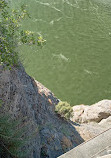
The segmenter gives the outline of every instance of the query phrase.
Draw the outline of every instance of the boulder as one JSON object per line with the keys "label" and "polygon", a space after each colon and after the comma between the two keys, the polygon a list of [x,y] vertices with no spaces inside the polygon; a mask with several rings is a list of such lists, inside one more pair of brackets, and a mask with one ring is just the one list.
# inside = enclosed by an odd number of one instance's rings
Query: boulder
{"label": "boulder", "polygon": [[88,105],[81,105],[73,106],[73,117],[71,119],[74,123],[75,121],[77,125],[75,125],[75,127],[78,132],[82,138],[86,141],[93,138],[94,137],[98,135],[104,131],[110,128],[111,128],[111,100],[103,100],[99,102],[90,106]]}
{"label": "boulder", "polygon": [[83,123],[95,122],[99,123],[102,119],[105,119],[109,117],[110,115],[111,117],[111,100],[103,100],[99,102],[90,106],[86,105],[81,105],[73,106],[73,116],[71,120],[74,122]]}

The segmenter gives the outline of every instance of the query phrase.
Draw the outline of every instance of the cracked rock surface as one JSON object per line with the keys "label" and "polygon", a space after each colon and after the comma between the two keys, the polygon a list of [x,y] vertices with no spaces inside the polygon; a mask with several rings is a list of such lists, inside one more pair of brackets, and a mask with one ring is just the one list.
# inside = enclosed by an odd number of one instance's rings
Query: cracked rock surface
{"label": "cracked rock surface", "polygon": [[0,99],[2,99],[3,103],[2,107],[0,109],[0,113],[7,112],[11,114],[15,119],[19,119],[26,117],[26,122],[30,122],[30,124],[26,133],[26,135],[32,135],[36,127],[37,129],[35,135],[30,141],[30,145],[29,143],[26,147],[27,150],[31,149],[31,151],[27,158],[55,158],[69,150],[75,147],[84,141],[73,125],[62,118],[55,113],[55,106],[58,102],[58,100],[51,91],[46,88],[40,83],[32,78],[28,75],[27,74],[22,66],[19,67],[21,68],[13,68],[10,70],[3,70],[2,66],[0,66]]}

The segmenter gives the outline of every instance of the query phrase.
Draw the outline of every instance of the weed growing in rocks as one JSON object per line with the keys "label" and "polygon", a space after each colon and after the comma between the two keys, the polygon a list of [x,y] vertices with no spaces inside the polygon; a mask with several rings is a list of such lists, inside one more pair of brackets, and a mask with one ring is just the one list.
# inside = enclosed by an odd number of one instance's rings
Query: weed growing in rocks
{"label": "weed growing in rocks", "polygon": [[65,102],[61,102],[63,101],[59,102],[56,106],[55,110],[57,113],[58,114],[62,117],[63,117],[68,120],[68,118],[69,120],[72,115],[72,111],[73,112],[72,108],[69,103]]}

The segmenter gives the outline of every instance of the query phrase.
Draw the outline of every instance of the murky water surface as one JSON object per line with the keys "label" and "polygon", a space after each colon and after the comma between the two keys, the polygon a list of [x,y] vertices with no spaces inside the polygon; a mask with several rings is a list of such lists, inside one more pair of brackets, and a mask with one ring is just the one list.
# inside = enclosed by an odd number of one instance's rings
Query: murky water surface
{"label": "murky water surface", "polygon": [[28,6],[28,9],[32,18],[25,21],[23,25],[27,29],[34,31],[34,32],[42,34],[47,41],[47,43],[42,49],[35,46],[33,47],[25,47],[20,48],[20,53],[24,61],[24,64],[27,72],[32,76],[54,92],[56,96],[62,100],[66,100],[72,104],[91,104],[96,102],[102,99],[111,99],[111,7],[111,0],[29,0],[16,0],[16,2],[12,0],[13,4],[12,6],[16,5],[17,7],[25,2]]}

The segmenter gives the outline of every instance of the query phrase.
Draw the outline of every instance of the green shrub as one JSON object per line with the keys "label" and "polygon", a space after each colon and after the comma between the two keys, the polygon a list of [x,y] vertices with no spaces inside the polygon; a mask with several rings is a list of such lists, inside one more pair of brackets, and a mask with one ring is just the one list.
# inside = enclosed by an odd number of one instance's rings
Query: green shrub
{"label": "green shrub", "polygon": [[55,110],[60,116],[61,114],[61,117],[63,117],[67,119],[70,119],[71,115],[72,117],[72,112],[73,112],[72,108],[69,103],[65,102],[61,102],[63,101],[60,102],[56,105]]}
{"label": "green shrub", "polygon": [[[32,137],[31,135],[29,139],[29,136],[25,136],[24,138],[25,132],[26,134],[28,129],[29,123],[26,124],[26,123],[23,124],[23,119],[18,121],[17,119],[17,121],[13,119],[7,114],[0,114],[0,153],[3,157],[7,158],[9,156],[18,158],[22,158],[27,157],[27,156],[29,153],[30,152],[28,148],[28,152],[26,149],[24,150],[25,145],[28,145],[30,143],[30,139]],[[25,121],[25,117],[24,120]]]}
{"label": "green shrub", "polygon": [[10,8],[7,1],[5,0],[0,0],[0,64],[5,66],[6,67],[11,68],[11,66],[18,66],[19,64],[19,60],[18,55],[17,46],[23,44],[30,44],[28,45],[36,44],[39,46],[44,46],[42,45],[46,42],[45,41],[41,35],[37,35],[39,36],[37,37],[34,35],[36,34],[28,30],[23,30],[21,26],[21,21],[26,17],[30,17],[26,9],[26,6],[24,5],[21,6],[20,10],[10,9]]}

